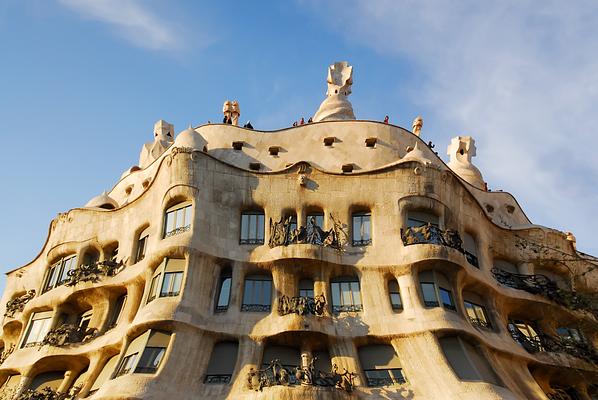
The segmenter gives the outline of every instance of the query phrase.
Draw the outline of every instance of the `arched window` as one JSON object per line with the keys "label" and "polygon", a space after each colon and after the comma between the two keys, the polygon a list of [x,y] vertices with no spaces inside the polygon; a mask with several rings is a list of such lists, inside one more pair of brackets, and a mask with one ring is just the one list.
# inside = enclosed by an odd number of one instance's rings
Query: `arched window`
{"label": "arched window", "polygon": [[438,307],[442,304],[445,309],[456,311],[456,307],[454,301],[450,283],[444,275],[438,271],[428,270],[420,273],[419,277],[423,300],[426,307]]}
{"label": "arched window", "polygon": [[230,383],[237,359],[238,349],[238,342],[220,342],[215,344],[210,359],[204,381],[207,384],[226,384]]}
{"label": "arched window", "polygon": [[368,386],[375,387],[387,386],[406,383],[406,381],[403,375],[400,361],[392,346],[388,345],[369,345],[358,348],[359,357],[362,368],[366,376]]}
{"label": "arched window", "polygon": [[218,288],[217,302],[216,303],[215,312],[219,313],[227,311],[229,305],[231,290],[232,278],[232,274],[230,268],[226,268],[221,271]]}
{"label": "arched window", "polygon": [[332,307],[332,312],[337,314],[341,312],[355,312],[362,311],[362,304],[359,279],[355,276],[345,277],[337,278],[331,281]]}
{"label": "arched window", "polygon": [[189,231],[191,227],[192,219],[192,204],[189,200],[183,203],[179,203],[167,209],[165,214],[164,235],[165,238],[178,234]]}
{"label": "arched window", "polygon": [[116,371],[115,376],[116,377],[131,373],[147,373],[152,374],[156,372],[160,365],[170,341],[171,333],[155,330],[149,330],[131,341]]}
{"label": "arched window", "polygon": [[260,245],[264,244],[264,212],[261,210],[255,210],[253,211],[246,211],[241,214],[240,244],[256,244]]}
{"label": "arched window", "polygon": [[244,285],[243,300],[241,308],[241,312],[271,312],[272,292],[272,280],[271,276],[261,275],[248,275],[245,279]]}
{"label": "arched window", "polygon": [[438,339],[446,358],[457,376],[464,381],[482,381],[497,385],[502,385],[500,380],[478,346],[471,343],[458,336],[449,336]]}
{"label": "arched window", "polygon": [[410,210],[407,214],[407,228],[417,227],[429,224],[438,227],[439,223],[439,219],[437,215],[433,214],[432,212],[424,211],[414,211]]}
{"label": "arched window", "polygon": [[177,259],[165,258],[163,261],[153,274],[148,295],[147,304],[157,297],[171,297],[178,296],[181,290],[185,266],[185,259]]}
{"label": "arched window", "polygon": [[138,237],[136,250],[135,255],[135,262],[139,262],[143,260],[145,257],[147,248],[147,244],[149,239],[149,227],[147,227],[140,233]]}
{"label": "arched window", "polygon": [[402,299],[401,298],[399,286],[397,280],[394,278],[388,281],[388,287],[390,302],[393,310],[398,311],[403,309]]}
{"label": "arched window", "polygon": [[465,231],[463,238],[463,242],[462,246],[467,260],[470,264],[479,269],[479,264],[477,254],[477,245],[475,240],[473,236],[466,232]]}
{"label": "arched window", "polygon": [[314,284],[312,280],[310,279],[301,279],[299,283],[299,296],[301,297],[314,298]]}
{"label": "arched window", "polygon": [[371,214],[368,210],[367,212],[356,212],[352,214],[352,242],[353,246],[366,246],[372,244],[371,225]]}

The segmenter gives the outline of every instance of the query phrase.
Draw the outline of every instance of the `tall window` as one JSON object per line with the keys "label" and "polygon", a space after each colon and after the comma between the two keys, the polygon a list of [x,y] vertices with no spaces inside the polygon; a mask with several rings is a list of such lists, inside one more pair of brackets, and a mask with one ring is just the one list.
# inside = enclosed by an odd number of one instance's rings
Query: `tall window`
{"label": "tall window", "polygon": [[250,211],[246,212],[243,212],[241,216],[241,229],[240,244],[264,244],[264,215],[263,211]]}
{"label": "tall window", "polygon": [[417,227],[429,224],[438,227],[439,218],[434,214],[429,212],[421,211],[409,211],[407,214],[407,227],[409,228],[413,227]]}
{"label": "tall window", "polygon": [[444,275],[437,271],[427,270],[429,271],[424,271],[419,274],[420,285],[424,304],[427,307],[438,307],[441,305],[445,308],[456,312],[456,308],[451,290],[450,289],[451,285]]}
{"label": "tall window", "polygon": [[68,256],[61,259],[50,268],[46,277],[46,282],[44,286],[44,292],[50,290],[54,288],[62,285],[67,282],[71,278],[68,274],[71,270],[75,269],[77,265],[77,258],[76,254],[71,256]]}
{"label": "tall window", "polygon": [[155,330],[149,330],[131,341],[126,350],[124,356],[116,370],[115,377],[131,373],[155,373],[159,367],[163,359],[170,341],[171,333]]}
{"label": "tall window", "polygon": [[473,301],[473,295],[465,292],[463,293],[464,301],[464,307],[468,318],[472,324],[481,327],[486,328],[490,328],[491,326],[486,310],[484,306],[480,305],[481,302],[479,296],[476,296],[478,301],[476,302]]}
{"label": "tall window", "polygon": [[226,268],[227,269],[222,270],[219,281],[218,294],[215,312],[223,312],[227,311],[229,305],[230,299],[232,279],[232,274],[230,269]]}
{"label": "tall window", "polygon": [[472,265],[477,268],[479,268],[479,264],[477,256],[477,247],[476,242],[473,236],[466,232],[463,238],[463,247],[467,261]]}
{"label": "tall window", "polygon": [[322,212],[311,212],[307,214],[307,224],[309,225],[313,218],[315,225],[323,229],[324,229],[324,213]]}
{"label": "tall window", "polygon": [[357,277],[345,277],[341,278],[337,278],[331,282],[332,304],[332,309],[333,313],[348,312],[355,312],[362,311],[362,305],[359,281]]}
{"label": "tall window", "polygon": [[371,345],[358,348],[360,362],[367,379],[367,385],[371,387],[377,387],[388,386],[405,383],[406,381],[403,375],[400,361],[392,346],[388,345]]}
{"label": "tall window", "polygon": [[535,327],[531,324],[524,321],[514,320],[509,320],[507,327],[513,339],[529,352],[545,351],[540,337]]}
{"label": "tall window", "polygon": [[192,206],[191,202],[184,202],[171,207],[166,210],[164,237],[169,237],[190,230],[192,221]]}
{"label": "tall window", "polygon": [[398,283],[395,278],[388,281],[388,286],[390,301],[393,310],[397,311],[403,309],[403,306],[401,297]]}
{"label": "tall window", "polygon": [[238,342],[219,342],[214,345],[204,380],[204,383],[209,384],[226,384],[230,383],[236,362],[238,350]]}
{"label": "tall window", "polygon": [[93,310],[89,310],[77,316],[77,325],[82,330],[80,331],[85,332],[89,326],[93,313]]}
{"label": "tall window", "polygon": [[444,337],[439,339],[440,345],[448,361],[455,373],[461,380],[468,381],[484,381],[493,384],[502,386],[502,383],[485,357],[480,347],[469,342],[457,336]]}
{"label": "tall window", "polygon": [[147,248],[147,244],[149,239],[149,227],[148,227],[140,233],[139,238],[137,242],[137,246],[136,253],[135,262],[139,262],[143,260],[145,257]]}
{"label": "tall window", "polygon": [[147,302],[149,303],[157,297],[171,297],[178,296],[181,290],[185,267],[185,259],[177,259],[165,258],[163,261],[153,274],[148,295]]}
{"label": "tall window", "polygon": [[301,279],[299,283],[299,296],[301,297],[314,298],[314,284],[312,280],[308,279]]}
{"label": "tall window", "polygon": [[371,227],[371,212],[358,212],[352,214],[352,240],[353,246],[364,246],[372,244]]}
{"label": "tall window", "polygon": [[245,278],[243,298],[243,303],[240,311],[247,312],[255,311],[258,312],[271,312],[272,288],[272,280],[270,276],[256,275],[250,275]]}
{"label": "tall window", "polygon": [[126,294],[119,296],[116,300],[114,304],[114,308],[113,310],[110,318],[109,329],[112,328],[117,325],[120,320],[125,304],[126,304],[127,296]]}
{"label": "tall window", "polygon": [[24,338],[22,343],[22,347],[28,347],[33,346],[41,342],[45,337],[50,328],[52,317],[53,311],[47,311],[45,312],[39,312],[34,314],[31,318],[27,332]]}

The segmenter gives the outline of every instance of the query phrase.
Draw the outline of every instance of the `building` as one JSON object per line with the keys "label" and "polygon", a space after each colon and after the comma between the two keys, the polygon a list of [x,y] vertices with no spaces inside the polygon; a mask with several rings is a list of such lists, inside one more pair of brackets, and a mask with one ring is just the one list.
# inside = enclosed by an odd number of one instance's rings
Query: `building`
{"label": "building", "polygon": [[366,399],[598,399],[597,317],[598,259],[576,251],[574,235],[532,224],[511,194],[488,191],[481,173],[471,162],[476,150],[472,137],[454,137],[448,149],[450,161],[447,165],[421,137],[423,120],[417,117],[411,131],[383,122],[356,120],[347,96],[351,93],[352,71],[346,62],[329,66],[327,96],[311,122],[269,133],[238,126],[239,103],[225,102],[224,123],[188,128],[174,137],[174,126],[160,119],[154,127],[154,140],[142,147],[139,165],[127,170],[109,193],[100,194],[84,206],[58,215],[51,223],[46,242],[33,262],[7,273],[1,340],[0,378],[2,399]]}

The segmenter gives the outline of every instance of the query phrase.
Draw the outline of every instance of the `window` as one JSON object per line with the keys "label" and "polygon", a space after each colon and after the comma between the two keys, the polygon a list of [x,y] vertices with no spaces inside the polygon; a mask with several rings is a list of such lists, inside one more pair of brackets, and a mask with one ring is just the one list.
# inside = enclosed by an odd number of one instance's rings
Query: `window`
{"label": "window", "polygon": [[439,220],[438,216],[432,213],[423,211],[409,211],[407,214],[407,228],[417,227],[425,225],[430,224],[436,227],[439,225]]}
{"label": "window", "polygon": [[494,263],[494,267],[503,271],[516,274],[519,272],[517,266],[507,261],[500,259],[495,259],[493,263]]}
{"label": "window", "polygon": [[372,244],[371,231],[371,214],[368,212],[359,212],[357,213],[353,213],[352,218],[352,238],[353,246],[364,246]]}
{"label": "window", "polygon": [[135,258],[135,262],[139,262],[143,260],[145,257],[147,248],[147,244],[149,239],[149,227],[148,227],[140,233],[139,238],[137,244],[137,246]]}
{"label": "window", "polygon": [[181,290],[185,266],[185,259],[175,259],[165,258],[155,271],[152,277],[148,294],[147,303],[149,303],[157,297],[173,297],[179,295]]}
{"label": "window", "polygon": [[314,224],[319,227],[323,229],[324,229],[324,213],[320,212],[315,212],[311,213],[307,213],[307,223],[308,225],[312,223],[312,219],[314,223]]}
{"label": "window", "polygon": [[482,381],[497,385],[502,385],[500,380],[487,360],[479,346],[473,344],[457,336],[445,337],[438,339],[444,354],[456,375],[463,381]]}
{"label": "window", "polygon": [[345,277],[336,279],[331,282],[332,304],[332,312],[337,314],[341,312],[355,312],[362,311],[362,305],[359,281],[357,277]]}
{"label": "window", "polygon": [[312,280],[308,279],[301,279],[299,283],[299,296],[301,297],[314,298],[314,284]]}
{"label": "window", "polygon": [[63,258],[53,265],[49,270],[46,279],[46,283],[44,286],[44,292],[50,290],[63,284],[70,280],[69,271],[75,269],[77,265],[77,255],[74,255]]}
{"label": "window", "polygon": [[181,233],[189,231],[191,227],[192,217],[192,206],[191,202],[183,202],[167,209],[165,219],[164,238],[169,237]]}
{"label": "window", "polygon": [[292,212],[285,214],[284,220],[285,222],[290,220],[289,227],[289,231],[292,232],[296,231],[297,229],[297,218],[296,213]]}
{"label": "window", "polygon": [[575,342],[583,344],[587,342],[582,334],[579,330],[575,328],[564,327],[560,327],[556,329],[556,333],[564,340],[570,342]]}
{"label": "window", "polygon": [[35,391],[40,391],[46,387],[51,389],[57,391],[63,381],[65,377],[65,371],[51,371],[38,374],[30,383],[28,389]]}
{"label": "window", "polygon": [[89,266],[93,265],[97,263],[99,259],[99,253],[92,249],[88,249],[85,253],[83,257],[83,261],[82,265],[86,265]]}
{"label": "window", "polygon": [[30,347],[35,345],[39,343],[43,340],[50,329],[52,318],[53,311],[48,311],[44,312],[39,312],[32,315],[29,325],[29,328],[24,338],[22,343],[22,347]]}
{"label": "window", "polygon": [[110,358],[106,362],[100,373],[97,377],[92,386],[89,393],[90,395],[94,393],[109,379],[113,372],[115,367],[117,364],[119,356],[115,355]]}
{"label": "window", "polygon": [[154,330],[149,330],[131,341],[119,366],[115,374],[116,377],[131,373],[155,373],[158,369],[163,359],[169,344],[171,333]]}
{"label": "window", "polygon": [[445,308],[456,312],[456,307],[453,298],[452,291],[449,289],[451,286],[447,278],[438,271],[429,270],[427,271],[422,271],[419,275],[420,284],[424,305],[427,307],[438,307],[441,305]]}
{"label": "window", "polygon": [[402,310],[403,308],[398,282],[394,279],[388,281],[388,286],[390,301],[393,310]]}
{"label": "window", "polygon": [[241,307],[241,311],[246,312],[271,312],[272,281],[270,276],[250,275],[245,278],[243,298],[243,303]]}
{"label": "window", "polygon": [[469,264],[473,265],[474,267],[479,268],[479,264],[477,256],[477,247],[476,242],[473,236],[465,232],[463,238],[463,247],[464,253]]}
{"label": "window", "polygon": [[522,321],[514,320],[510,320],[507,326],[509,332],[515,341],[521,345],[525,350],[532,353],[540,351],[544,351],[543,345],[539,335],[535,328],[529,323]]}
{"label": "window", "polygon": [[238,349],[238,342],[220,342],[215,344],[211,354],[205,378],[204,379],[204,383],[209,384],[226,384],[230,383],[237,359]]}
{"label": "window", "polygon": [[93,310],[88,310],[77,317],[77,325],[82,330],[80,331],[85,332],[87,329],[91,320],[93,314]]}
{"label": "window", "polygon": [[358,348],[359,359],[363,370],[366,376],[367,386],[372,387],[377,387],[388,386],[405,383],[406,381],[403,375],[400,361],[392,346],[388,345],[369,345]]}
{"label": "window", "polygon": [[491,326],[484,307],[478,304],[468,301],[464,301],[464,306],[468,317],[471,323],[478,326],[485,328],[490,328]]}
{"label": "window", "polygon": [[241,218],[241,229],[240,244],[264,244],[264,213],[261,211],[251,211],[242,213]]}
{"label": "window", "polygon": [[230,299],[231,290],[232,278],[231,270],[227,268],[222,271],[219,282],[219,287],[217,301],[216,305],[215,312],[223,312],[227,311]]}
{"label": "window", "polygon": [[112,328],[117,325],[120,320],[125,303],[126,305],[127,295],[125,294],[118,297],[115,302],[109,325],[109,329]]}
{"label": "window", "polygon": [[[298,348],[289,346],[273,345],[268,344],[265,347],[262,358],[262,369],[266,369],[270,366],[271,362],[277,360],[288,373],[290,384],[297,384],[297,380],[294,373],[296,368],[301,365],[301,360],[300,351]],[[268,374],[272,374],[273,370],[269,369]]]}

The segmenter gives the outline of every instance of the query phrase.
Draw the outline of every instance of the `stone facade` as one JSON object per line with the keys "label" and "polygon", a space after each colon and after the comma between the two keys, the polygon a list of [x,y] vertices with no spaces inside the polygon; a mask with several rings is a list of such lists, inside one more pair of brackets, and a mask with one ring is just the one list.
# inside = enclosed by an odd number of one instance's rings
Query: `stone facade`
{"label": "stone facade", "polygon": [[[93,199],[87,206],[59,214],[51,223],[46,242],[34,261],[8,273],[4,296],[0,363],[1,398],[190,399],[590,399],[598,397],[597,316],[598,259],[576,251],[573,235],[532,224],[510,193],[485,191],[480,172],[471,165],[472,138],[457,138],[449,150],[470,174],[463,177],[448,167],[419,135],[394,125],[344,118],[313,123],[273,132],[262,132],[227,123],[188,128],[169,144],[172,125],[160,120],[156,125],[154,143],[145,144],[140,157],[144,168],[130,167],[111,191]],[[339,84],[352,83],[347,72]]]}

